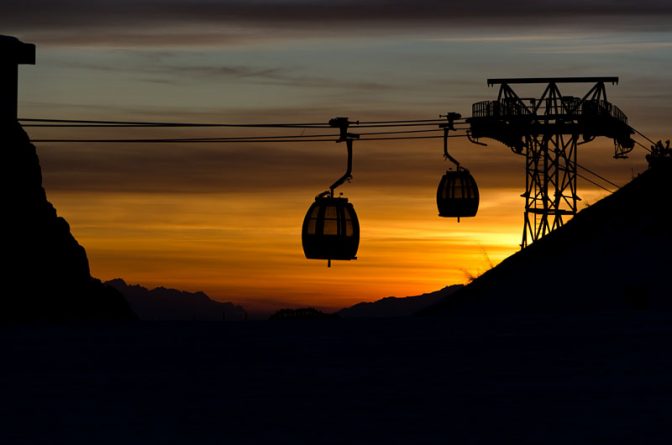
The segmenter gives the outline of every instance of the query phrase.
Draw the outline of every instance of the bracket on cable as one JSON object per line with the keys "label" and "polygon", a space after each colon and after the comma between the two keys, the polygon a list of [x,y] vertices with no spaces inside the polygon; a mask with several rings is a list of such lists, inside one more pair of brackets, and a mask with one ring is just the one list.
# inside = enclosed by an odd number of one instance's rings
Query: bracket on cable
{"label": "bracket on cable", "polygon": [[470,142],[474,144],[483,146],[487,146],[487,144],[485,143],[483,143],[473,138],[470,130],[467,130],[466,133],[467,138],[469,141]]}
{"label": "bracket on cable", "polygon": [[449,154],[448,149],[448,141],[449,131],[455,131],[454,121],[461,118],[461,114],[454,112],[450,112],[445,115],[441,115],[438,117],[445,117],[448,122],[440,124],[438,126],[444,130],[443,134],[444,150],[444,158],[454,163],[458,172],[461,168],[459,162],[453,157]]}
{"label": "bracket on cable", "polygon": [[335,181],[329,188],[330,197],[334,197],[334,190],[345,182],[351,180],[352,166],[353,144],[353,139],[359,139],[359,135],[348,132],[349,125],[352,123],[359,124],[359,122],[350,122],[347,117],[336,117],[329,120],[329,125],[334,128],[339,128],[340,133],[339,138],[336,142],[338,143],[346,141],[348,157],[347,162],[347,169],[344,175]]}

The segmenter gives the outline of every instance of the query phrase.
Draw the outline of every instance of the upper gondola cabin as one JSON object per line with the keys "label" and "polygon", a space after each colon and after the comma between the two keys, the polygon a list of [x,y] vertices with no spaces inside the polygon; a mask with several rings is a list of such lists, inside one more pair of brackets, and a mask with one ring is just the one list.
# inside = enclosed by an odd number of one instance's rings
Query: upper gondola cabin
{"label": "upper gondola cabin", "polygon": [[360,236],[360,230],[358,218],[353,206],[346,198],[319,195],[315,198],[315,202],[309,208],[304,219],[302,231],[302,243],[305,256],[309,259],[345,260],[356,259]]}
{"label": "upper gondola cabin", "polygon": [[437,205],[440,217],[457,217],[458,219],[462,217],[471,217],[475,216],[478,210],[480,197],[478,187],[475,180],[468,170],[460,168],[456,171],[448,171],[442,177],[437,190]]}

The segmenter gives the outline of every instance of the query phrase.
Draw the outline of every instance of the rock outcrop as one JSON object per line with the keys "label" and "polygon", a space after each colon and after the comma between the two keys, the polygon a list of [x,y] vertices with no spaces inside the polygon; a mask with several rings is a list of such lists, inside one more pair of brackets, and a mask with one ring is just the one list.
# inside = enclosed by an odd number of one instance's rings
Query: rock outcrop
{"label": "rock outcrop", "polygon": [[0,320],[7,321],[121,320],[136,318],[125,300],[116,290],[105,285],[91,276],[86,252],[71,234],[69,226],[47,199],[42,183],[41,169],[35,147],[31,144],[27,134],[17,122],[2,122],[0,126],[0,153],[3,158],[2,169],[2,204],[4,208],[2,220],[2,232],[5,237],[5,258],[2,268],[2,295],[0,299]]}

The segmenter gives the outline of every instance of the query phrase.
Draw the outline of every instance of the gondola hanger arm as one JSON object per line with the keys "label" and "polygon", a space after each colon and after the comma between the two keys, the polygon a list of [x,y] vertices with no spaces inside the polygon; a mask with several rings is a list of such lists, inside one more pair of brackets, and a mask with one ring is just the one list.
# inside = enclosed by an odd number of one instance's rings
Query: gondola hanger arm
{"label": "gondola hanger arm", "polygon": [[351,123],[347,117],[338,117],[330,120],[329,125],[340,130],[339,140],[335,141],[338,143],[346,141],[347,150],[347,168],[345,174],[338,179],[329,187],[329,191],[332,197],[334,196],[334,190],[345,182],[351,180],[352,176],[353,139],[359,139],[359,135],[348,132],[348,128]]}
{"label": "gondola hanger arm", "polygon": [[443,129],[444,154],[444,158],[454,163],[456,167],[456,171],[461,169],[459,162],[453,157],[449,154],[448,149],[448,135],[451,130],[455,131],[454,121],[461,118],[461,114],[454,112],[450,112],[445,115],[441,115],[438,117],[445,117],[448,121],[445,123],[439,124],[439,127]]}

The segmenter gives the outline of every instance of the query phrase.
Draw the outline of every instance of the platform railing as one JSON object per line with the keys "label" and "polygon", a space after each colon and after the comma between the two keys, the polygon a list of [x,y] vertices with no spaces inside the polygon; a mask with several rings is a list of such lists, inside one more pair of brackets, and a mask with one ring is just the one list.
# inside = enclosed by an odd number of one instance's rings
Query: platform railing
{"label": "platform railing", "polygon": [[[575,97],[563,97],[559,103],[560,107],[560,113],[555,113],[557,101],[550,99],[546,99],[540,104],[534,99],[507,99],[499,101],[483,101],[472,104],[472,118],[507,118],[527,116],[538,116],[559,115],[571,117],[608,117],[627,124],[627,117],[618,107],[607,101],[599,100],[592,100],[584,101]],[[537,112],[532,113],[536,107]]]}

